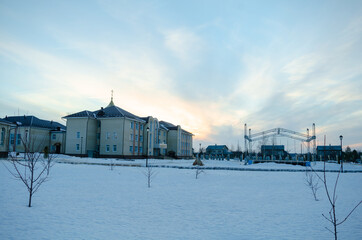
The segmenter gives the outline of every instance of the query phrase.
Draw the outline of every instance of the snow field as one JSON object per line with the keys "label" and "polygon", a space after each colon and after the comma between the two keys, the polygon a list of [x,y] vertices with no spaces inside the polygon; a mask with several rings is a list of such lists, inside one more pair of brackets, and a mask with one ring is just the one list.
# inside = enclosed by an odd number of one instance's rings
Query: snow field
{"label": "snow field", "polygon": [[[0,239],[332,239],[333,235],[323,227],[332,227],[320,214],[328,214],[330,207],[323,189],[318,190],[319,202],[314,201],[311,191],[305,184],[303,172],[248,172],[207,170],[195,180],[195,170],[183,169],[153,168],[158,174],[153,178],[151,189],[147,188],[147,181],[144,175],[145,168],[129,167],[116,167],[112,172],[108,166],[98,166],[57,164],[51,169],[50,180],[44,183],[34,196],[32,209],[27,207],[27,192],[21,182],[13,179],[4,166],[0,163]],[[338,187],[337,214],[341,220],[362,197],[362,173],[345,173],[341,175]],[[346,222],[338,227],[340,239],[362,239],[362,210],[360,206]],[[327,173],[329,183],[333,184],[337,173]]]}

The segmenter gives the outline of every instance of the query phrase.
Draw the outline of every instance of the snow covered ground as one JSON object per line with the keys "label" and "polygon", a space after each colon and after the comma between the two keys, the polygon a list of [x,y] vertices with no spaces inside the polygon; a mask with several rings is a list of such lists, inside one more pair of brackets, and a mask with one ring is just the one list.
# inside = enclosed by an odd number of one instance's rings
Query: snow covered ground
{"label": "snow covered ground", "polygon": [[[223,161],[217,160],[203,160],[205,167],[225,168],[238,168],[255,170],[256,169],[277,169],[288,170],[288,169],[293,171],[298,170],[305,170],[305,167],[300,165],[282,164],[281,163],[269,162],[246,165],[238,160]],[[61,163],[74,163],[109,164],[126,165],[145,166],[146,159],[115,159],[93,158],[81,158],[72,156],[64,155],[58,155],[55,160]],[[185,167],[192,167],[193,160],[188,160],[180,159],[182,160],[164,159],[149,159],[149,163],[156,166],[162,166]],[[362,171],[362,164],[344,163],[342,168],[346,171]],[[340,165],[335,163],[326,163],[326,169],[338,171],[340,169]],[[322,170],[324,166],[322,162],[312,162],[312,168],[316,170]]]}
{"label": "snow covered ground", "polygon": [[[327,214],[330,208],[323,189],[318,190],[319,201],[314,201],[310,189],[305,187],[304,172],[270,172],[207,170],[195,180],[195,169],[153,168],[158,174],[153,178],[152,187],[148,189],[143,167],[115,167],[112,172],[109,166],[80,164],[76,165],[56,163],[51,170],[50,180],[44,183],[34,197],[32,209],[27,207],[27,192],[21,182],[13,179],[3,164],[11,165],[0,160],[0,239],[332,239],[333,235],[324,228],[332,226],[322,217],[322,213]],[[342,173],[338,187],[337,214],[341,220],[357,202],[362,199],[362,173]],[[362,239],[362,207],[360,206],[345,223],[338,227],[340,239]],[[244,167],[270,168],[283,167],[297,169],[305,167],[269,163],[244,166],[237,162],[205,161],[206,166],[230,165]],[[175,164],[191,166],[191,160],[150,160],[152,164]],[[63,161],[84,161],[88,159],[64,157]],[[337,173],[326,173],[331,185]],[[360,165],[348,165],[349,169],[361,169]],[[133,161],[118,161],[124,163],[144,163],[140,160]],[[110,160],[91,159],[89,161],[108,162]],[[338,164],[328,164],[329,169]]]}

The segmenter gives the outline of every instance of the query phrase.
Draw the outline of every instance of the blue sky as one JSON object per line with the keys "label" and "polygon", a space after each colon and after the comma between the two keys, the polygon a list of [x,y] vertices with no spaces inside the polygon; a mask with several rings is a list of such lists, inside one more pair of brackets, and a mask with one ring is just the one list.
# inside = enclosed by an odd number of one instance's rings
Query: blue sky
{"label": "blue sky", "polygon": [[[362,151],[362,1],[141,1],[77,1],[0,1],[0,8],[0,117],[17,114],[30,114],[64,123],[62,116],[84,110],[96,110],[108,104],[113,88],[115,105],[140,116],[153,116],[179,125],[195,134],[194,145],[223,144],[236,148],[238,140],[243,147],[243,127],[246,122],[254,133],[276,127],[281,127],[302,132],[316,123],[318,143],[322,144],[323,136],[327,134],[327,144],[339,144],[339,134],[344,136],[344,144]],[[295,144],[293,140],[289,140],[288,145]]]}

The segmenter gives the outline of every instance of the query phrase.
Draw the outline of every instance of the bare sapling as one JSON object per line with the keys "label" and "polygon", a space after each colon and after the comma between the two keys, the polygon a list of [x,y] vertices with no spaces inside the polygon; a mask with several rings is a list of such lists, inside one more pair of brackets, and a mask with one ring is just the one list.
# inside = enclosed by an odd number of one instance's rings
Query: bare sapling
{"label": "bare sapling", "polygon": [[312,172],[308,171],[306,171],[305,174],[305,179],[306,183],[305,183],[311,190],[315,201],[319,201],[319,199],[317,197],[317,192],[320,187],[319,185],[318,187],[319,181],[319,180]]}
{"label": "bare sapling", "polygon": [[195,174],[195,178],[198,179],[198,176],[202,173],[204,173],[204,171],[202,168],[201,170],[199,166],[197,166]]}
{"label": "bare sapling", "polygon": [[148,188],[152,187],[151,186],[152,179],[155,177],[156,173],[156,172],[153,168],[153,167],[148,164],[148,166],[147,166],[145,171],[144,174],[146,176],[147,180]]}
{"label": "bare sapling", "polygon": [[110,166],[110,170],[113,171],[114,167],[113,159],[111,159],[109,166]]}
{"label": "bare sapling", "polygon": [[31,141],[25,141],[21,139],[22,143],[24,146],[24,152],[23,157],[18,157],[17,153],[11,154],[8,159],[12,166],[11,170],[7,167],[6,167],[15,179],[21,180],[26,187],[29,193],[28,207],[31,207],[32,203],[32,199],[33,195],[37,192],[39,188],[49,177],[50,169],[53,165],[53,155],[48,155],[47,158],[41,153],[38,151],[34,151],[34,146],[35,140]]}
{"label": "bare sapling", "polygon": [[[333,187],[333,191],[331,191],[328,187],[327,183],[326,170],[326,164],[325,151],[324,154],[324,162],[323,175],[322,177],[311,168],[316,175],[322,182],[323,183],[326,194],[331,207],[328,216],[327,216],[323,214],[322,215],[325,219],[333,225],[333,230],[330,229],[326,227],[327,230],[331,232],[334,236],[335,240],[337,240],[338,236],[337,227],[345,222],[362,202],[362,200],[357,203],[346,216],[343,220],[339,220],[337,217],[336,213],[337,191],[337,187],[340,175],[342,168],[340,168],[338,173]],[[326,143],[326,136],[324,136],[324,147]]]}

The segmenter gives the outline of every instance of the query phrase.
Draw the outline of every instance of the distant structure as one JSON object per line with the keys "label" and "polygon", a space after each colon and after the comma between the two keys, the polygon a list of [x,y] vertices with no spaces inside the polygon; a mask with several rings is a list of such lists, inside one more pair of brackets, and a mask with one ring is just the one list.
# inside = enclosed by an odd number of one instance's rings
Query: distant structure
{"label": "distant structure", "polygon": [[216,156],[220,156],[224,155],[225,156],[230,153],[228,147],[225,145],[218,145],[214,144],[216,145],[209,145],[206,149],[206,154]]}
{"label": "distant structure", "polygon": [[7,116],[0,120],[1,133],[0,144],[0,151],[5,151],[24,152],[25,148],[24,144],[30,143],[30,151],[37,151],[42,152],[47,147],[49,152],[58,153],[65,153],[65,139],[66,127],[58,122],[40,119],[34,116],[25,116]]}
{"label": "distant structure", "polygon": [[284,145],[262,145],[261,148],[261,152],[262,156],[269,157],[274,157],[282,159],[286,154],[285,150],[284,149]]}
{"label": "distant structure", "polygon": [[252,151],[252,142],[260,140],[264,140],[270,137],[279,136],[286,137],[301,141],[302,142],[306,142],[307,144],[307,154],[311,153],[310,148],[310,143],[312,143],[312,154],[316,154],[316,138],[315,125],[313,122],[312,129],[312,134],[311,136],[308,127],[305,134],[286,129],[282,128],[276,128],[265,131],[259,132],[260,133],[251,134],[251,128],[247,129],[247,125],[245,122],[244,127],[244,134],[245,148],[245,152],[247,152],[251,153]]}
{"label": "distant structure", "polygon": [[321,160],[340,160],[342,155],[342,147],[339,145],[334,146],[328,145],[330,146],[317,146],[317,155],[320,161]]}
{"label": "distant structure", "polygon": [[192,157],[192,133],[182,129],[180,125],[176,125],[164,121],[160,121],[156,118],[151,116],[145,117],[139,117],[119,107],[115,106],[112,93],[111,100],[107,107],[94,111],[90,111],[86,110],[62,117],[67,120],[66,149],[66,154],[79,156],[100,157],[140,158],[147,156],[160,157],[169,156],[181,158],[182,157]]}

